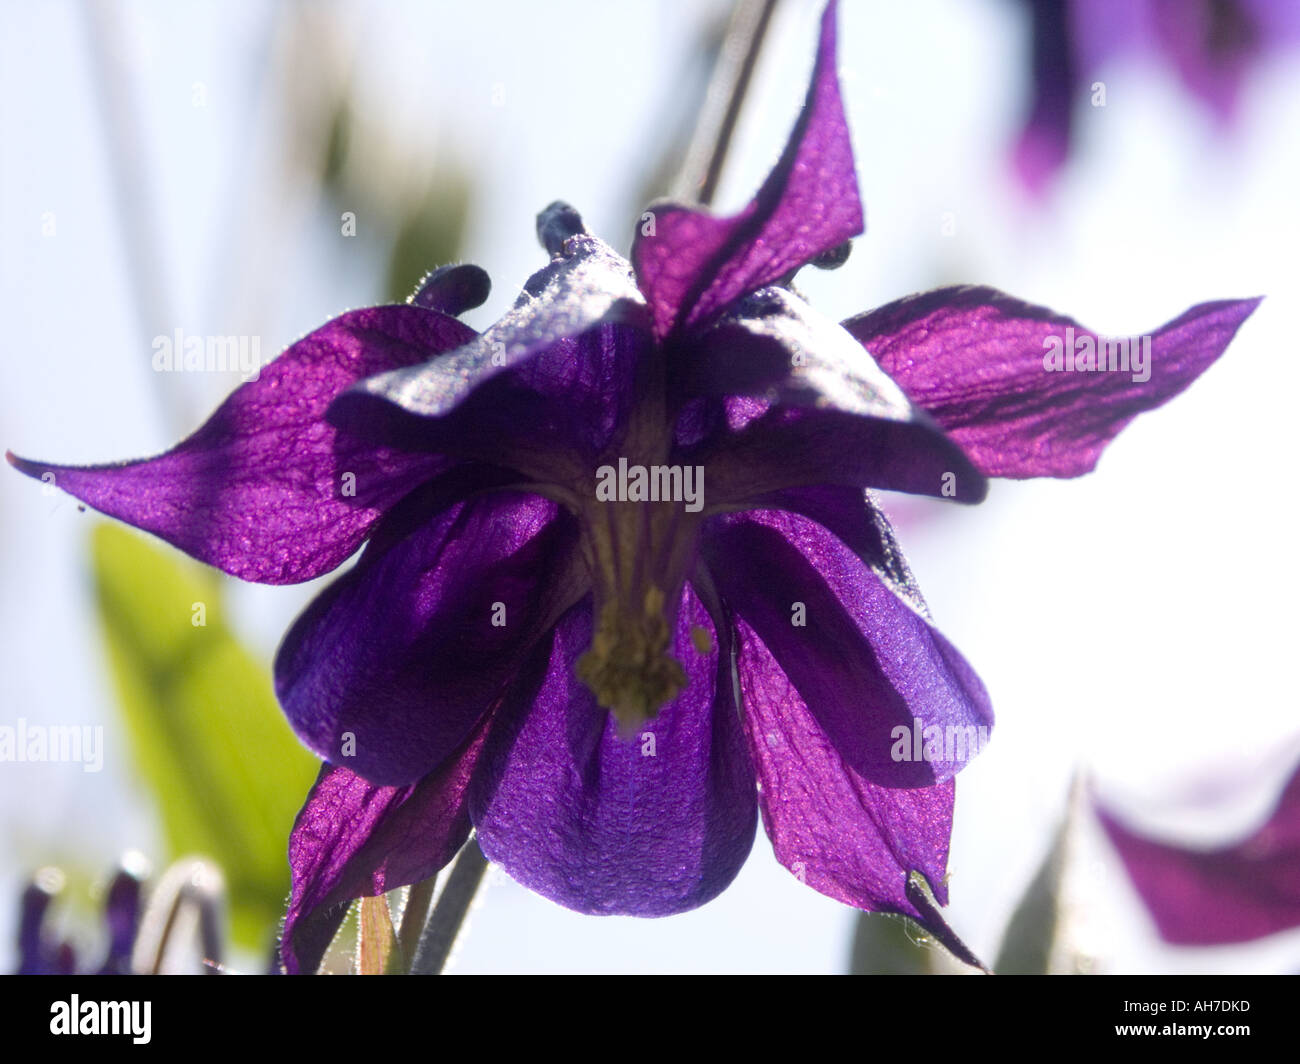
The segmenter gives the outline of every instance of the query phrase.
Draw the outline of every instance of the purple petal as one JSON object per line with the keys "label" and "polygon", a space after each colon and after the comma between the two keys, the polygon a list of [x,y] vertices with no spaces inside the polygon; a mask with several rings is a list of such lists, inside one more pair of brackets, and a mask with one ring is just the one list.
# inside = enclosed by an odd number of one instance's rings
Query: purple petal
{"label": "purple petal", "polygon": [[737,622],[739,645],[738,674],[744,709],[745,732],[758,773],[763,821],[778,860],[802,882],[830,897],[856,908],[911,916],[965,960],[970,955],[911,881],[913,872],[923,875],[939,904],[947,904],[946,869],[953,810],[954,782],[912,789],[883,788],[868,782],[843,760],[797,690],[754,630],[742,620]]}
{"label": "purple petal", "polygon": [[323,419],[331,400],[360,379],[399,366],[419,363],[466,342],[474,331],[453,318],[416,306],[382,306],[346,313],[294,344],[251,381],[238,388],[197,432],[162,456],[114,465],[71,467],[8,457],[18,470],[37,478],[52,472],[55,484],[96,509],[156,535],[193,556],[246,580],[277,584],[305,581],[329,572],[353,554],[383,512],[449,462],[438,454],[402,452],[341,433]]}
{"label": "purple petal", "polygon": [[404,787],[377,787],[345,768],[326,764],[296,820],[288,845],[293,884],[279,951],[288,974],[314,974],[354,898],[378,895],[430,877],[446,865],[469,836],[470,826],[466,805],[467,790],[482,751],[489,718],[439,771]]}
{"label": "purple petal", "polygon": [[1041,195],[1065,161],[1070,147],[1073,109],[1079,80],[1076,49],[1072,45],[1065,3],[1060,0],[1029,0],[1032,16],[1032,54],[1033,100],[1031,112],[1017,143],[1014,156],[1017,171],[1026,188],[1035,195]]}
{"label": "purple petal", "polygon": [[13,975],[35,975],[58,974],[59,968],[55,944],[50,941],[45,933],[45,919],[54,894],[39,882],[33,882],[25,888],[20,898],[17,940],[18,965]]}
{"label": "purple petal", "polygon": [[502,491],[446,506],[446,499],[422,500],[427,516],[399,515],[416,526],[404,536],[382,525],[359,563],[321,594],[295,622],[279,649],[275,665],[276,694],[299,737],[319,755],[376,784],[403,785],[425,776],[453,752],[510,682],[532,644],[583,591],[577,566],[575,523],[553,503],[530,495]]}
{"label": "purple petal", "polygon": [[668,203],[652,205],[653,233],[646,222],[639,228],[632,253],[637,280],[653,311],[655,334],[662,339],[677,331],[709,323],[740,297],[774,281],[863,231],[864,224],[849,134],[836,77],[836,3],[832,0],[823,14],[816,63],[804,107],[780,160],[746,210],[731,218],[720,218],[687,206]]}
{"label": "purple petal", "polygon": [[[680,384],[733,393],[727,408],[727,433],[714,435],[690,461],[707,464],[711,505],[731,506],[796,484],[829,483],[876,487],[978,503],[987,491],[986,482],[960,449],[862,350],[851,335],[784,289],[767,288],[748,299],[714,331],[702,336],[700,366]],[[736,391],[762,391],[745,406],[736,408]]]}
{"label": "purple petal", "polygon": [[[452,414],[485,385],[501,378],[512,392],[534,392],[547,400],[557,391],[573,395],[581,384],[604,399],[622,383],[604,379],[612,370],[586,372],[573,366],[573,343],[585,334],[619,328],[624,333],[619,342],[632,349],[628,334],[649,330],[644,303],[634,284],[628,263],[595,238],[581,232],[564,242],[559,256],[531,278],[515,307],[481,335],[445,357],[371,377],[336,404],[332,419],[350,426],[388,418],[395,432],[403,423],[402,412],[418,419],[443,419]],[[499,418],[503,426],[525,431],[519,417]],[[550,359],[527,374],[528,362],[549,351]],[[477,419],[472,416],[456,427],[473,431]],[[480,403],[477,413],[492,414],[492,402]],[[415,426],[410,431],[436,431],[435,426]]]}
{"label": "purple petal", "polygon": [[928,619],[930,613],[891,526],[872,493],[833,485],[813,485],[774,493],[755,501],[755,510],[786,510],[803,516],[822,526],[841,541],[881,580],[916,612]]}
{"label": "purple petal", "polygon": [[[757,632],[844,761],[866,780],[887,787],[925,787],[952,777],[982,748],[994,719],[986,691],[969,664],[898,590],[898,570],[889,563],[861,558],[822,526],[792,512],[756,511],[714,519],[704,536],[703,554],[727,608]],[[884,525],[883,515],[871,514],[872,525]]]}
{"label": "purple petal", "polygon": [[[1104,447],[1139,413],[1156,408],[1185,389],[1220,356],[1260,299],[1229,300],[1198,304],[1148,337],[1109,341],[1044,308],[1026,304],[987,287],[955,287],[909,297],[843,323],[891,377],[953,437],[984,475],[1014,478],[1076,476],[1092,471]],[[1129,368],[1086,371],[1082,358],[1085,343],[1103,364]],[[1058,352],[1078,369],[1048,371]]]}
{"label": "purple petal", "polygon": [[1277,805],[1263,826],[1241,842],[1213,850],[1191,849],[1145,837],[1129,829],[1109,810],[1098,808],[1100,819],[1163,939],[1179,945],[1211,945],[1249,941],[1300,925],[1300,770],[1289,780]]}
{"label": "purple petal", "polygon": [[104,909],[105,923],[110,937],[106,957],[99,970],[99,974],[110,975],[125,975],[131,973],[131,958],[140,920],[142,885],[141,880],[131,871],[122,868],[115,875],[106,893]]}
{"label": "purple petal", "polygon": [[[754,783],[733,699],[729,654],[719,659],[717,630],[688,585],[679,615],[675,651],[688,676],[688,688],[634,736],[620,739],[613,716],[596,704],[573,670],[591,640],[590,602],[575,607],[557,627],[549,658],[540,646],[531,681],[512,693],[491,736],[485,769],[473,787],[471,813],[484,853],[523,885],[569,908],[589,914],[669,915],[696,907],[716,896],[732,881],[751,849],[756,823]],[[711,643],[704,654],[692,642],[691,627],[703,628]]]}
{"label": "purple petal", "polygon": [[1152,27],[1159,46],[1174,64],[1188,89],[1209,106],[1220,123],[1226,125],[1236,117],[1240,92],[1247,73],[1262,53],[1264,24],[1256,21],[1250,4],[1237,2],[1192,4],[1155,1],[1151,7]]}

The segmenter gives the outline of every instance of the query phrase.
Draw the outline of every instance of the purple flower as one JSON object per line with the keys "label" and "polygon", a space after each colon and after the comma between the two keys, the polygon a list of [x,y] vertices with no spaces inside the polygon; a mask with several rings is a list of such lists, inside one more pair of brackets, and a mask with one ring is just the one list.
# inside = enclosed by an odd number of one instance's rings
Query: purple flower
{"label": "purple flower", "polygon": [[[350,901],[432,876],[475,831],[485,854],[527,887],[582,913],[663,916],[701,905],[727,887],[748,855],[760,813],[779,860],[810,886],[855,907],[911,915],[968,958],[941,918],[955,776],[993,721],[987,693],[971,668],[935,627],[870,488],[980,501],[988,477],[1074,476],[1088,471],[1124,424],[1181,391],[1221,353],[1256,300],[1201,304],[1147,338],[1143,373],[1086,371],[1108,345],[1070,320],[983,288],[951,288],[901,301],[835,326],[793,294],[789,280],[805,263],[835,261],[864,222],[835,70],[835,3],[826,10],[811,88],[787,149],[749,207],[729,219],[677,204],[654,204],[642,218],[629,263],[585,230],[574,209],[555,203],[540,214],[537,231],[551,258],[508,314],[480,336],[453,317],[486,297],[486,275],[470,265],[435,271],[409,304],[350,312],[296,343],[171,453],[124,465],[80,469],[12,459],[16,465],[236,576],[277,584],[307,580],[336,568],[366,540],[359,562],[312,603],[286,636],[275,665],[277,695],[300,738],[327,761],[289,842],[295,880],[281,949],[289,971],[314,971]],[[1069,343],[1069,372],[1047,372],[1044,355]]]}
{"label": "purple flower", "polygon": [[51,870],[45,870],[24,889],[20,902],[17,941],[19,959],[15,975],[63,975],[74,974],[76,969],[76,956],[71,944],[51,937],[47,933],[45,918],[51,902],[62,886],[62,874]]}
{"label": "purple flower", "polygon": [[1015,164],[1021,180],[1031,192],[1042,193],[1067,158],[1073,136],[1074,111],[1093,91],[1094,78],[1116,57],[1125,52],[1140,52],[1164,59],[1177,73],[1186,88],[1210,110],[1222,127],[1234,121],[1245,76],[1271,46],[1294,40],[1300,32],[1300,11],[1288,0],[1026,0],[1032,20],[1032,108],[1014,152]]}
{"label": "purple flower", "polygon": [[1133,884],[1164,940],[1179,945],[1199,946],[1243,942],[1300,926],[1300,769],[1296,770],[1286,785],[1276,806],[1262,826],[1241,841],[1214,849],[1187,848],[1145,836],[1130,829],[1107,807],[1097,807],[1103,827],[1121,858]]}
{"label": "purple flower", "polygon": [[[78,958],[71,944],[52,935],[46,919],[51,903],[61,890],[64,880],[62,872],[54,868],[47,868],[40,871],[22,893],[17,940],[19,959],[16,974],[75,974]],[[104,901],[104,922],[108,939],[107,953],[94,974],[109,975],[131,975],[131,956],[140,919],[141,881],[136,873],[124,868],[118,870],[109,884]]]}

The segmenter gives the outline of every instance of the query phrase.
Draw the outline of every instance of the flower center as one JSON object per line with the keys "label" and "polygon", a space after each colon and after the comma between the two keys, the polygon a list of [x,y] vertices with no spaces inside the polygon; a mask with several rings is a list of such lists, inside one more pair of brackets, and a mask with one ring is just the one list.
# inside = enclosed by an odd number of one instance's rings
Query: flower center
{"label": "flower center", "polygon": [[686,671],[671,653],[683,583],[694,561],[698,511],[692,513],[682,501],[601,500],[598,496],[584,523],[584,537],[593,576],[595,603],[593,642],[577,663],[577,674],[601,706],[613,712],[623,735],[628,735],[675,698],[686,685]]}

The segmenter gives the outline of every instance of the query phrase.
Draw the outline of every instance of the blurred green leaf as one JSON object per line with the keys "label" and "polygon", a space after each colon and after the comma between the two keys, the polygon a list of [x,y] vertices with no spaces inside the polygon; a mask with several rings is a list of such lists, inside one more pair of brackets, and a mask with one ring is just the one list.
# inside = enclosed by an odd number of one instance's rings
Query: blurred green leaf
{"label": "blurred green leaf", "polygon": [[1020,975],[1049,975],[1052,950],[1060,917],[1058,897],[1064,863],[1064,827],[1057,832],[1052,845],[1013,913],[1006,929],[994,969],[997,974]]}
{"label": "blurred green leaf", "polygon": [[850,974],[897,975],[936,975],[935,962],[942,949],[933,943],[923,928],[910,918],[891,914],[862,912],[857,917],[850,964]]}
{"label": "blurred green leaf", "polygon": [[346,99],[342,99],[331,113],[328,135],[322,161],[321,183],[328,189],[337,191],[342,182],[348,153],[353,133],[353,119],[351,109]]}
{"label": "blurred green leaf", "polygon": [[456,261],[459,257],[471,196],[469,180],[458,170],[446,165],[430,184],[422,201],[405,212],[394,235],[387,268],[386,295],[391,302],[403,302],[430,269]]}
{"label": "blurred green leaf", "polygon": [[[117,692],[139,774],[154,796],[166,836],[170,859],[189,854],[204,854],[220,865],[230,891],[232,935],[242,945],[263,949],[273,936],[288,890],[287,838],[297,811],[317,772],[318,762],[293,736],[274,697],[269,671],[243,648],[225,623],[217,574],[118,526],[97,525],[91,541],[96,599]],[[196,624],[200,604],[205,625]]]}
{"label": "blurred green leaf", "polygon": [[998,975],[1083,974],[1090,970],[1090,960],[1077,949],[1071,925],[1072,912],[1070,875],[1077,842],[1077,828],[1082,800],[1082,784],[1076,779],[1063,817],[1047,853],[1012,914],[1005,931],[994,969]]}
{"label": "blurred green leaf", "polygon": [[473,191],[470,171],[452,151],[443,152],[434,166],[424,168],[384,126],[367,125],[365,113],[354,110],[351,89],[342,93],[331,110],[320,151],[320,180],[332,203],[331,212],[347,210],[364,219],[368,232],[388,245],[383,296],[388,302],[404,302],[430,270],[459,260]]}

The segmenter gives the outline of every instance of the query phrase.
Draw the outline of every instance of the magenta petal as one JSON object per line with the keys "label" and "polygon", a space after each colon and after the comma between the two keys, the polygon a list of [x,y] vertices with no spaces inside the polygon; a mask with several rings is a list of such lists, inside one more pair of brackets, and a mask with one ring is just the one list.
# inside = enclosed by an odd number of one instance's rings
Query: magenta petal
{"label": "magenta petal", "polygon": [[281,942],[281,958],[289,974],[314,974],[354,898],[377,895],[431,877],[447,864],[469,836],[470,826],[466,805],[468,786],[481,753],[488,724],[484,723],[439,771],[405,787],[378,787],[343,767],[325,765],[296,821],[288,844],[293,885]]}
{"label": "magenta petal", "polygon": [[1266,46],[1275,42],[1267,40],[1268,19],[1257,16],[1267,15],[1269,7],[1294,6],[1268,3],[1262,5],[1245,2],[1193,4],[1158,2],[1151,5],[1152,26],[1158,46],[1174,64],[1188,89],[1209,106],[1220,123],[1225,126],[1236,118],[1241,90],[1251,66],[1258,63]]}
{"label": "magenta petal", "polygon": [[[574,673],[575,661],[591,641],[590,603],[576,606],[557,627],[551,653],[534,661],[532,683],[520,685],[500,711],[482,773],[473,786],[470,810],[483,852],[522,884],[564,906],[588,914],[668,915],[697,907],[717,895],[731,882],[751,850],[756,824],[755,787],[732,694],[729,654],[719,661],[718,632],[688,586],[680,612],[674,652],[689,677],[687,689],[634,735],[620,739],[613,716],[598,706]],[[690,638],[692,625],[704,629],[712,646],[702,654]]]}
{"label": "magenta petal", "polygon": [[1289,780],[1275,809],[1262,827],[1240,842],[1216,849],[1196,850],[1163,842],[1135,833],[1105,808],[1098,808],[1100,819],[1163,939],[1179,945],[1210,945],[1244,942],[1300,926],[1300,770]]}
{"label": "magenta petal", "polygon": [[913,872],[923,874],[939,904],[947,904],[946,871],[954,797],[954,782],[908,790],[874,786],[843,760],[801,696],[756,633],[743,621],[738,621],[738,676],[744,708],[745,733],[760,782],[760,804],[764,825],[778,860],[802,882],[834,899],[860,909],[906,915],[921,923],[965,960],[969,955],[942,919],[910,882]]}
{"label": "magenta petal", "polygon": [[475,333],[459,321],[428,309],[403,305],[375,307],[344,314],[297,342],[264,369],[258,379],[240,386],[196,433],[162,456],[114,465],[71,467],[8,457],[20,471],[37,478],[51,472],[55,484],[96,509],[156,535],[193,556],[246,580],[276,584],[301,582],[328,573],[353,554],[383,512],[449,461],[439,455],[406,453],[342,434],[324,420],[325,410],[336,396],[369,375],[427,360],[466,342]]}
{"label": "magenta petal", "polygon": [[357,565],[322,593],[295,622],[278,651],[274,669],[277,695],[296,734],[315,752],[376,784],[403,785],[421,778],[449,756],[508,685],[532,645],[583,591],[575,565],[576,524],[552,503],[532,495],[504,492],[483,495],[432,513],[403,538],[392,537],[384,525]]}
{"label": "magenta petal", "polygon": [[836,3],[832,0],[823,14],[817,59],[804,107],[780,160],[746,210],[731,218],[719,218],[688,206],[666,203],[652,205],[653,233],[646,222],[640,227],[631,253],[638,284],[652,308],[656,336],[663,338],[676,331],[708,323],[740,297],[774,281],[863,231],[864,224],[850,139],[836,76]]}
{"label": "magenta petal", "polygon": [[[1221,355],[1260,299],[1228,300],[1199,304],[1151,334],[1144,366],[1136,354],[1113,351],[1115,362],[1129,370],[1047,370],[1058,351],[1077,367],[1088,364],[1073,358],[1091,344],[1097,358],[1109,366],[1107,343],[1069,318],[1014,299],[987,287],[944,288],[895,302],[843,323],[893,379],[947,431],[985,475],[1011,478],[1076,476],[1092,471],[1103,449],[1137,414],[1156,408],[1185,389]],[[1132,351],[1144,350],[1139,337],[1126,340]]]}
{"label": "magenta petal", "polygon": [[705,533],[703,552],[727,609],[757,632],[842,758],[863,778],[886,787],[924,787],[950,778],[980,751],[994,720],[986,690],[970,666],[899,588],[898,570],[883,559],[865,560],[822,526],[793,512],[756,511],[714,519]]}

